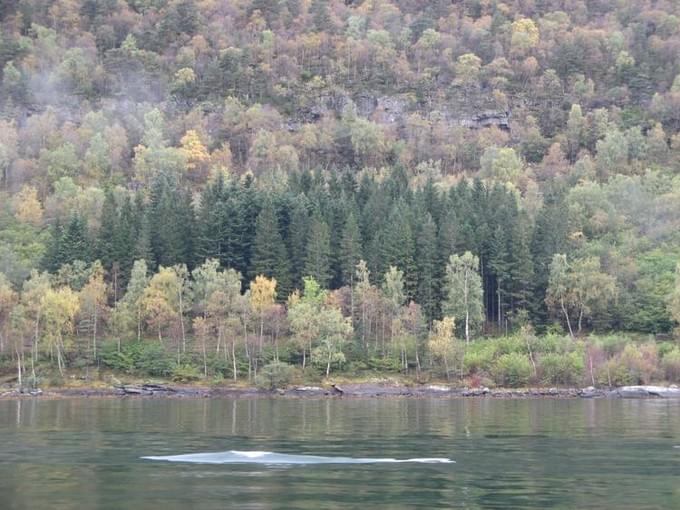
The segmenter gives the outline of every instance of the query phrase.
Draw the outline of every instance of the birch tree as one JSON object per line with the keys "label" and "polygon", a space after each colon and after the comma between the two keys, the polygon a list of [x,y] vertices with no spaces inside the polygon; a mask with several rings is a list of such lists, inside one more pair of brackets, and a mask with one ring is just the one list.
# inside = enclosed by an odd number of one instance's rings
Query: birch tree
{"label": "birch tree", "polygon": [[445,315],[453,317],[463,322],[466,344],[469,344],[472,330],[480,326],[483,321],[483,298],[482,283],[479,271],[479,258],[468,251],[461,256],[457,255],[451,255],[447,264],[445,277],[443,311]]}

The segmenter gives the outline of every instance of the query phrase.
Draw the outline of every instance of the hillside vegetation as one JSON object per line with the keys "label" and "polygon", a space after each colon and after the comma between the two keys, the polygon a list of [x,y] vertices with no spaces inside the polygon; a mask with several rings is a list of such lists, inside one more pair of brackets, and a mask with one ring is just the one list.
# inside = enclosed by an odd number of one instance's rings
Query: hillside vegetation
{"label": "hillside vegetation", "polygon": [[234,378],[287,373],[292,365],[325,377],[335,370],[393,372],[495,382],[501,385],[639,382],[680,377],[680,351],[673,340],[680,318],[680,4],[667,0],[434,0],[4,0],[0,6],[0,367],[36,382],[42,371],[109,367],[122,372],[188,379],[203,377]]}

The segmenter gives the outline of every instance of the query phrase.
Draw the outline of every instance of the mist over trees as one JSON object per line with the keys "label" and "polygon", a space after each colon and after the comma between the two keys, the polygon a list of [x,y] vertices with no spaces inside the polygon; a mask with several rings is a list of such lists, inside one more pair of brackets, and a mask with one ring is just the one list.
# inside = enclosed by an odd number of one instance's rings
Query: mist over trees
{"label": "mist over trees", "polygon": [[[447,378],[476,373],[478,361],[501,382],[514,373],[537,379],[555,349],[533,356],[531,334],[565,334],[574,345],[593,334],[621,331],[647,338],[672,339],[680,323],[680,134],[680,6],[664,1],[587,2],[579,0],[539,2],[342,1],[56,0],[13,0],[0,4],[0,356],[24,375],[48,360],[61,372],[79,361],[131,370],[132,357],[149,373],[168,376],[172,370],[253,377],[267,364],[287,362],[329,374],[356,361],[384,370],[417,371],[436,364]],[[596,382],[595,365],[614,361],[629,368],[650,353],[590,345],[560,353],[559,363],[588,359],[580,375]],[[516,352],[482,351],[475,340],[516,334],[525,338]],[[662,348],[654,364],[672,374],[680,353]]]}

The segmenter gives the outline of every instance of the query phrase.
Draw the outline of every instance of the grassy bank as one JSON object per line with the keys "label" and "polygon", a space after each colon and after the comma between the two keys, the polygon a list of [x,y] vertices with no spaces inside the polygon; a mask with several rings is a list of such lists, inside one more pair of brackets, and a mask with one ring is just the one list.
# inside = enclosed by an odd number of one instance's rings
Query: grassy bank
{"label": "grassy bank", "polygon": [[[124,343],[119,347],[114,343],[105,344],[96,360],[74,355],[66,361],[66,368],[60,373],[55,362],[43,357],[35,366],[35,378],[31,366],[26,366],[22,382],[23,387],[59,388],[64,387],[109,387],[116,385],[154,382],[216,387],[249,387],[272,388],[302,385],[316,385],[386,381],[396,384],[448,383],[456,386],[500,388],[541,387],[571,387],[588,386],[611,387],[631,384],[680,383],[680,348],[676,342],[619,334],[595,336],[575,340],[563,335],[534,336],[518,334],[504,337],[480,339],[469,343],[459,342],[451,350],[445,362],[423,359],[416,363],[415,352],[361,354],[348,348],[345,363],[337,364],[327,379],[323,365],[307,365],[303,370],[299,353],[281,350],[264,349],[261,358],[248,360],[246,356],[237,356],[235,378],[233,360],[222,354],[205,356],[188,352],[177,356],[152,340]],[[6,356],[0,366],[0,386],[17,387],[16,361]],[[404,366],[403,358],[410,360]]]}

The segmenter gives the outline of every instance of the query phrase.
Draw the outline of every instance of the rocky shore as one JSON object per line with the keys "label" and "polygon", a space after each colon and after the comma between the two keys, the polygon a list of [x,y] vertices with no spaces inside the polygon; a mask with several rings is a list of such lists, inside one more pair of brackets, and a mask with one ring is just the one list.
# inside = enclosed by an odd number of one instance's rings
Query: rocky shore
{"label": "rocky shore", "polygon": [[285,389],[265,390],[249,387],[208,387],[177,385],[151,384],[113,386],[108,388],[57,388],[42,390],[0,390],[0,399],[29,398],[141,398],[145,397],[158,398],[268,398],[272,397],[289,398],[388,398],[392,397],[413,398],[484,398],[507,399],[536,398],[558,398],[562,399],[577,398],[651,398],[680,399],[680,389],[676,386],[630,386],[608,389],[590,387],[584,388],[537,388],[515,389],[463,388],[444,385],[418,385],[412,386],[392,384],[366,383],[353,383],[340,385],[332,384],[328,386],[298,386]]}

